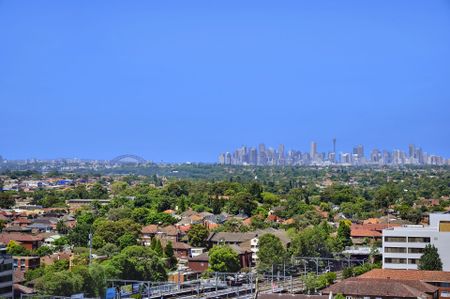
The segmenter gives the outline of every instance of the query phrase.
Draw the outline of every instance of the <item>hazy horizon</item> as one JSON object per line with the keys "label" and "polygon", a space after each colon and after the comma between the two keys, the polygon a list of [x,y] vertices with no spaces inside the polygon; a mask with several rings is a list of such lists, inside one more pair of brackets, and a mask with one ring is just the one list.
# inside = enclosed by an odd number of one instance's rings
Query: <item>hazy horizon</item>
{"label": "hazy horizon", "polygon": [[261,142],[273,147],[283,143],[287,148],[308,152],[310,141],[317,141],[320,153],[332,150],[332,138],[337,137],[337,151],[350,152],[355,145],[363,144],[368,155],[373,148],[406,151],[410,142],[431,154],[450,157],[450,83],[450,3],[444,0],[432,1],[407,0],[366,2],[356,1],[288,1],[281,3],[266,1],[228,1],[224,2],[194,1],[152,2],[144,1],[122,2],[110,1],[64,2],[52,0],[35,2],[0,1],[0,135],[0,155],[7,159],[52,158],[110,159],[122,154],[135,154],[156,162],[215,162],[219,154],[244,145],[256,147]]}

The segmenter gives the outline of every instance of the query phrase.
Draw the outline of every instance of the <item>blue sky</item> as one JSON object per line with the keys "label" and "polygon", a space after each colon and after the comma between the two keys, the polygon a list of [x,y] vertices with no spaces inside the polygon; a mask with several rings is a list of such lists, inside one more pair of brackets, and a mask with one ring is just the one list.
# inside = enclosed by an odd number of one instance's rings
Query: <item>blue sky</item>
{"label": "blue sky", "polygon": [[446,0],[296,1],[30,1],[0,0],[0,155],[10,159],[33,157],[42,158],[71,157],[108,159],[123,153],[134,153],[155,161],[215,161],[218,154],[245,144],[256,145],[261,142],[275,147],[282,142],[288,147],[307,151],[311,140],[318,141],[318,151],[329,151],[333,136],[337,138],[338,151],[350,150],[356,144],[364,144],[367,152],[373,147],[406,150],[409,142],[421,145],[427,152],[450,156],[450,2]]}

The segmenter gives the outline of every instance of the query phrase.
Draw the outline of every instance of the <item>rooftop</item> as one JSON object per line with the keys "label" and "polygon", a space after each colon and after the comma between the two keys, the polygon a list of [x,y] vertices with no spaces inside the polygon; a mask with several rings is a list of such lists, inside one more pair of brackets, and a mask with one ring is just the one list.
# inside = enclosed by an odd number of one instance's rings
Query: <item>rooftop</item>
{"label": "rooftop", "polygon": [[384,269],[374,269],[370,271],[361,275],[359,278],[370,278],[385,279],[389,278],[393,279],[414,280],[418,280],[428,282],[450,282],[450,272],[444,271],[435,271],[413,270],[406,270]]}

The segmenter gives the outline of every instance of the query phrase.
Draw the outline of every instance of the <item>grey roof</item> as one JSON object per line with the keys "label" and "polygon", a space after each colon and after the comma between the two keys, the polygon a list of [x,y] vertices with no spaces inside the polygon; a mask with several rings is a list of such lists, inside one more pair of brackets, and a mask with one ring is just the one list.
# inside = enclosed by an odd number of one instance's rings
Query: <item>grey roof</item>
{"label": "grey roof", "polygon": [[249,240],[257,236],[257,234],[253,232],[244,233],[236,232],[215,232],[217,233],[211,232],[208,238],[209,243],[210,242],[219,243],[223,242],[228,243],[241,243]]}
{"label": "grey roof", "polygon": [[197,256],[189,258],[188,261],[209,261],[209,257],[208,252],[205,252]]}
{"label": "grey roof", "polygon": [[291,240],[286,231],[281,229],[267,228],[268,229],[260,230],[256,230],[255,232],[258,236],[262,236],[266,234],[272,234],[279,238],[284,245],[288,244],[292,241]]}

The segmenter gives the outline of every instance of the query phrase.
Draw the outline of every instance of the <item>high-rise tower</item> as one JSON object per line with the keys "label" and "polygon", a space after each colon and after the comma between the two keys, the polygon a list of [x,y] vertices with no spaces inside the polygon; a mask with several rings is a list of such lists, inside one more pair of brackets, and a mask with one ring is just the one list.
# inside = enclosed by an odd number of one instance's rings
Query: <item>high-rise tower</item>
{"label": "high-rise tower", "polygon": [[311,159],[315,159],[317,155],[317,143],[313,141],[311,143],[310,153]]}

